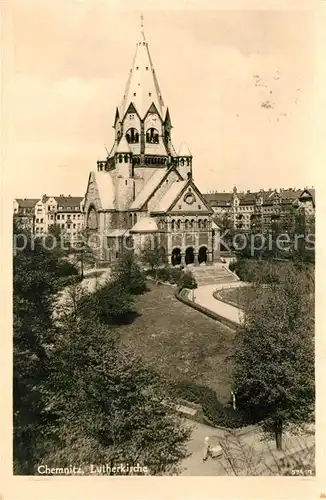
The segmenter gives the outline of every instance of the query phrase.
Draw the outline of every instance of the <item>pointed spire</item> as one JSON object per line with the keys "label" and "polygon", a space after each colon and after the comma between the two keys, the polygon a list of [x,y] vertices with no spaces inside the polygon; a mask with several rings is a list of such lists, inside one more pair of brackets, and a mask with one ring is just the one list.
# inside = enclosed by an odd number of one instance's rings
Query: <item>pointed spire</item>
{"label": "pointed spire", "polygon": [[191,157],[192,155],[187,144],[184,142],[183,141],[179,149],[178,156],[182,156],[187,157],[187,156]]}
{"label": "pointed spire", "polygon": [[118,153],[130,153],[131,151],[130,147],[127,141],[125,136],[124,135],[121,139],[119,144],[115,152]]}
{"label": "pointed spire", "polygon": [[126,87],[122,103],[120,109],[120,117],[124,116],[130,103],[133,103],[140,117],[143,118],[148,110],[152,103],[154,103],[163,120],[164,118],[165,108],[161,93],[153,65],[144,31],[144,18],[141,14],[141,35],[139,40],[136,45],[136,50]]}

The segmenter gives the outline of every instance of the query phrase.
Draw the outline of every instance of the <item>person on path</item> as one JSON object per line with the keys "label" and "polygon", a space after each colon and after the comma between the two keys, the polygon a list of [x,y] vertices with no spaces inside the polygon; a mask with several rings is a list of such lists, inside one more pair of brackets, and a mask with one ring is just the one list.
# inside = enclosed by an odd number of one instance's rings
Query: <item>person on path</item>
{"label": "person on path", "polygon": [[209,441],[209,437],[207,435],[204,440],[204,452],[203,461],[206,461],[207,459],[211,454]]}

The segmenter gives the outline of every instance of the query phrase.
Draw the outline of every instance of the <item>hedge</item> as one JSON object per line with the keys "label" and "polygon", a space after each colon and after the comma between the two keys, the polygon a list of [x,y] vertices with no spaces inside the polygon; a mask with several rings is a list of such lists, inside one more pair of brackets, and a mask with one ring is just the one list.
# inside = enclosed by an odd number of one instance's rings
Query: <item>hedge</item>
{"label": "hedge", "polygon": [[212,425],[230,428],[238,428],[246,425],[246,424],[240,413],[234,411],[232,405],[224,405],[218,401],[215,391],[208,387],[195,384],[194,382],[188,381],[181,381],[174,384],[173,389],[176,396],[192,403],[199,404],[202,408],[205,416]]}
{"label": "hedge", "polygon": [[57,283],[60,289],[61,288],[77,283],[78,283],[82,281],[82,277],[79,275],[72,275],[68,276],[62,276],[57,279]]}
{"label": "hedge", "polygon": [[182,288],[196,288],[197,286],[195,279],[190,271],[186,272],[180,268],[170,267],[163,267],[155,270],[147,270],[146,274],[160,281],[178,285]]}

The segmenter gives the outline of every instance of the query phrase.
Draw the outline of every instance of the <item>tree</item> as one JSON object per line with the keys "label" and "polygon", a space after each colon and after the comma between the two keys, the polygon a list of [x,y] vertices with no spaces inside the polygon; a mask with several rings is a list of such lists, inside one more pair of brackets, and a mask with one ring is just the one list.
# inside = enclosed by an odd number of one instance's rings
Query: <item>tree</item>
{"label": "tree", "polygon": [[233,240],[235,232],[232,214],[228,212],[224,212],[223,214],[215,215],[214,220],[218,226],[220,231],[221,245],[221,251],[233,251],[234,249],[233,244]]}
{"label": "tree", "polygon": [[136,295],[144,293],[147,289],[146,278],[144,273],[140,267],[136,259],[135,254],[131,251],[126,251],[122,256],[119,261],[117,265],[113,270],[112,275],[112,280],[117,282],[127,291],[131,294]]}
{"label": "tree", "polygon": [[57,253],[45,249],[40,238],[35,239],[29,234],[14,223],[13,231],[15,252],[13,259],[13,442],[14,470],[16,474],[30,474],[40,455],[40,449],[42,438],[42,430],[45,420],[50,417],[42,393],[42,385],[49,375],[49,368],[50,348],[54,340],[54,331],[52,319],[53,300],[58,290],[57,273],[60,262]]}
{"label": "tree", "polygon": [[95,250],[92,246],[90,240],[91,234],[88,229],[84,229],[78,233],[77,239],[71,247],[70,252],[75,256],[77,260],[80,264],[80,272],[83,279],[84,276],[84,268],[85,264],[95,264],[96,260]]}
{"label": "tree", "polygon": [[161,378],[146,367],[129,352],[121,349],[114,333],[95,320],[77,322],[72,316],[62,327],[61,341],[56,350],[52,367],[53,376],[49,392],[49,403],[57,419],[57,431],[49,437],[46,453],[42,461],[51,467],[63,467],[75,463],[85,467],[91,464],[107,464],[111,466],[125,464],[147,466],[149,474],[176,473],[180,462],[186,455],[186,444],[189,437],[189,429],[184,428],[181,421],[174,412],[164,389]]}
{"label": "tree", "polygon": [[311,270],[297,268],[293,263],[289,262],[286,271],[280,268],[278,279],[264,286],[265,277],[256,273],[252,289],[255,300],[248,301],[242,325],[237,334],[236,351],[234,357],[234,385],[233,390],[237,395],[238,407],[258,420],[265,433],[274,435],[278,449],[282,449],[282,434],[285,428],[290,426],[298,428],[313,418],[314,394],[314,276]]}
{"label": "tree", "polygon": [[159,243],[158,237],[155,237],[153,242],[149,239],[145,244],[143,250],[142,250],[140,258],[143,265],[150,268],[157,281],[157,271],[162,267],[167,265],[167,258],[163,248]]}

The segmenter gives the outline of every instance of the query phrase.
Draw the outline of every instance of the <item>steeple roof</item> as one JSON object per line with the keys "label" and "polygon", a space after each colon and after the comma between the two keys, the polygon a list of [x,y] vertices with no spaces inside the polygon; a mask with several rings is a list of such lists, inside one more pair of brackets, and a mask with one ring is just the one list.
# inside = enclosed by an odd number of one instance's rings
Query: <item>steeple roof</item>
{"label": "steeple roof", "polygon": [[127,141],[125,136],[123,136],[120,141],[117,147],[115,152],[118,153],[127,153],[131,152],[130,146],[129,145]]}
{"label": "steeple roof", "polygon": [[179,149],[178,155],[181,156],[189,156],[191,157],[192,155],[187,144],[184,142],[183,141]]}
{"label": "steeple roof", "polygon": [[163,120],[164,118],[165,108],[155,71],[150,54],[149,49],[142,26],[140,38],[136,45],[136,50],[126,87],[122,103],[120,109],[120,117],[124,116],[130,103],[133,103],[140,117],[143,118],[148,110],[152,103],[154,103]]}

